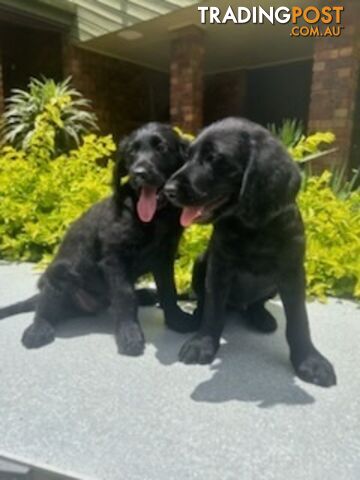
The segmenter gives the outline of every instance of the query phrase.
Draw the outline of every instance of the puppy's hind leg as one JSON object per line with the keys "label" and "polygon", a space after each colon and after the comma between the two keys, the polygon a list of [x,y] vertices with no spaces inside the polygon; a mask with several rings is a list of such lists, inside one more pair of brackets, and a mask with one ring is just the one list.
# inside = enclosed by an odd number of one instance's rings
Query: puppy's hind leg
{"label": "puppy's hind leg", "polygon": [[244,313],[245,320],[247,324],[250,328],[263,333],[270,333],[274,332],[277,328],[277,321],[270,312],[266,309],[264,304],[265,300],[254,303],[248,306]]}
{"label": "puppy's hind leg", "polygon": [[30,349],[39,348],[48,344],[55,340],[55,326],[60,316],[63,302],[55,293],[51,287],[47,285],[40,293],[33,323],[24,331],[22,338],[22,342],[25,347]]}
{"label": "puppy's hind leg", "polygon": [[264,333],[273,333],[277,328],[277,321],[270,312],[266,309],[265,305],[266,301],[274,297],[277,293],[277,289],[272,282],[265,279],[260,279],[255,275],[250,274],[246,272],[238,274],[231,293],[228,304],[228,309],[233,312],[234,311],[240,315],[241,320],[245,322],[249,329]]}
{"label": "puppy's hind leg", "polygon": [[44,277],[39,294],[36,301],[36,308],[33,322],[24,332],[22,338],[22,342],[25,347],[31,349],[39,348],[53,342],[55,338],[55,328],[59,321],[69,314],[72,304],[72,300],[69,291],[76,287],[70,280],[70,268],[67,272],[67,266],[64,261],[58,264],[52,265],[48,272]]}

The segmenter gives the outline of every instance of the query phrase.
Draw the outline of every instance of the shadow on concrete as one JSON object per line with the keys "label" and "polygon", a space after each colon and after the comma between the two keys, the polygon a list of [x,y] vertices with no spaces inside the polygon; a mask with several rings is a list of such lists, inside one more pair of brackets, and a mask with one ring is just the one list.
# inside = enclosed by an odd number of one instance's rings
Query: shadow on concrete
{"label": "shadow on concrete", "polygon": [[[277,333],[269,335],[253,332],[247,329],[237,317],[233,316],[229,319],[217,357],[211,366],[195,367],[199,368],[210,369],[213,373],[212,377],[196,386],[190,397],[197,402],[217,403],[235,400],[239,401],[256,403],[259,408],[268,408],[279,404],[294,405],[302,405],[314,403],[315,399],[299,386],[295,381],[295,375],[290,364],[289,355],[284,333],[284,321],[281,307],[276,305],[271,307],[272,312],[278,320],[279,326]],[[164,327],[162,310],[154,308],[142,308],[140,314],[141,323],[145,334],[147,345],[154,345],[156,358],[162,365],[170,366],[178,362],[178,353],[182,345],[190,335],[178,334]],[[106,334],[113,335],[115,327],[113,322],[107,313],[94,317],[85,317],[72,319],[61,324],[58,328],[57,337],[68,338],[94,334]]]}
{"label": "shadow on concrete", "polygon": [[267,348],[263,342],[257,346],[251,341],[244,331],[244,338],[241,346],[232,344],[231,335],[225,335],[226,344],[221,346],[216,360],[210,368],[213,373],[211,378],[199,384],[191,394],[191,398],[197,402],[219,403],[233,400],[256,403],[259,408],[268,408],[279,404],[292,405],[303,405],[315,403],[315,399],[294,382],[296,378],[284,347],[279,336],[277,341],[272,341]]}
{"label": "shadow on concrete", "polygon": [[[296,378],[289,359],[288,349],[282,329],[275,334],[266,335],[249,331],[235,318],[231,318],[228,323],[218,354],[213,364],[209,367],[204,366],[199,368],[209,368],[213,374],[211,378],[199,384],[190,395],[195,402],[219,403],[233,400],[256,403],[259,408],[268,408],[279,404],[294,405],[303,405],[315,403],[315,399],[295,382]],[[170,365],[176,362],[179,349],[187,337],[181,343],[173,341],[171,332],[165,332],[161,338],[156,339],[153,343],[157,349],[156,356],[163,365]],[[164,341],[168,345],[173,344],[173,348],[164,348]]]}
{"label": "shadow on concrete", "polygon": [[66,319],[57,325],[56,332],[56,338],[71,338],[85,336],[95,334],[113,334],[115,327],[114,323],[110,316],[105,312],[96,316],[85,316]]}

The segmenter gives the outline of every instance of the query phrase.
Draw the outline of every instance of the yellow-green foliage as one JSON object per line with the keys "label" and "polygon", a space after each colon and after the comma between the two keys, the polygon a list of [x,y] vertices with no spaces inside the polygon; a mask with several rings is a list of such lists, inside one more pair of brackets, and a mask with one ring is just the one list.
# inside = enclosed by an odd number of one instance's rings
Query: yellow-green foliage
{"label": "yellow-green foliage", "polygon": [[42,128],[44,122],[52,127],[48,133],[55,137],[51,142],[55,141],[56,152],[65,152],[80,145],[82,135],[97,130],[97,116],[92,112],[90,101],[84,98],[81,93],[71,86],[69,78],[59,83],[43,77],[42,79],[31,78],[26,90],[14,89],[7,103],[0,130],[5,142],[17,148],[21,148],[27,151]]}
{"label": "yellow-green foliage", "polygon": [[188,290],[191,284],[191,280],[193,264],[196,257],[204,251],[211,235],[212,227],[207,225],[193,225],[186,229],[180,244],[179,257],[175,266],[177,288],[181,292]]}
{"label": "yellow-green foliage", "polygon": [[82,145],[78,148],[51,160],[54,149],[54,137],[52,127],[43,119],[39,119],[37,130],[26,153],[6,145],[0,152],[0,258],[14,260],[38,261],[53,253],[61,240],[70,223],[80,216],[89,206],[108,194],[111,175],[111,161],[106,168],[98,166],[97,160],[109,159],[116,148],[110,136],[100,137],[89,135],[84,137]]}
{"label": "yellow-green foliage", "polygon": [[335,139],[335,135],[330,132],[318,132],[307,137],[303,135],[297,144],[293,146],[288,147],[288,151],[294,160],[301,163],[308,160],[312,155],[317,154],[322,150],[324,146],[328,146],[334,143]]}
{"label": "yellow-green foliage", "polygon": [[[184,292],[190,289],[192,272],[194,261],[205,249],[211,234],[212,226],[193,225],[186,229],[180,243],[179,256],[175,266],[176,280],[177,287],[179,292]],[[195,136],[189,133],[185,133],[178,127],[174,127],[175,132],[177,132],[180,137],[189,142],[194,140]]]}
{"label": "yellow-green foliage", "polygon": [[[0,151],[0,259],[38,261],[50,258],[59,244],[70,223],[80,216],[87,208],[110,192],[112,162],[108,162],[116,148],[111,137],[84,136],[80,147],[67,153],[56,157],[54,144],[55,132],[53,112],[38,115],[35,132],[25,152],[6,145]],[[305,221],[307,236],[307,257],[308,293],[319,298],[330,295],[360,298],[360,191],[355,192],[342,198],[336,195],[330,187],[330,173],[325,173],[320,177],[308,177],[299,198],[299,204]],[[179,259],[176,264],[177,283],[180,291],[189,289],[193,260],[205,249],[212,227],[198,225],[187,229],[181,242]],[[107,167],[99,167],[98,160],[103,164],[107,162]]]}
{"label": "yellow-green foliage", "polygon": [[186,133],[182,131],[183,130],[176,126],[173,129],[179,136],[185,140],[189,141],[187,142],[192,142],[195,138],[195,136],[194,135],[190,133]]}
{"label": "yellow-green foliage", "polygon": [[360,190],[351,193],[347,198],[342,199],[337,197],[330,187],[331,173],[325,172],[319,177],[313,176],[308,178],[299,197],[299,204],[305,224],[307,239],[307,255],[306,264],[308,287],[308,294],[315,297],[322,298],[329,295],[360,298]]}

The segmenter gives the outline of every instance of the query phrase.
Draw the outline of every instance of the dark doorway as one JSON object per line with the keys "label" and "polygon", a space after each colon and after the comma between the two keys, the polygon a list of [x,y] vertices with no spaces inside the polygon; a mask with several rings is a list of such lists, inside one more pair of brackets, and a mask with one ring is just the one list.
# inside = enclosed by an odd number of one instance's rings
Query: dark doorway
{"label": "dark doorway", "polygon": [[305,126],[308,120],[312,75],[312,60],[306,60],[283,65],[260,68],[248,71],[247,84],[247,114],[250,119],[259,123],[265,126],[270,123],[281,124],[282,120],[286,118],[295,118],[301,120]]}
{"label": "dark doorway", "polygon": [[5,98],[10,95],[11,89],[16,88],[26,89],[31,77],[39,77],[44,76],[53,78],[59,81],[62,77],[62,48],[61,33],[50,31],[43,29],[37,29],[21,25],[0,22],[0,41],[2,56],[3,93]]}

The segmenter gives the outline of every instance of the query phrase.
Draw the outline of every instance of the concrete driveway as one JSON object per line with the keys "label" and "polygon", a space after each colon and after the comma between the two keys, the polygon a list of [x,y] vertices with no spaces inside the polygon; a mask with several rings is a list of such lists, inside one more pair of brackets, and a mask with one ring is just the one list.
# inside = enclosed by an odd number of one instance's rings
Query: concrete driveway
{"label": "concrete driveway", "polygon": [[[268,336],[250,332],[233,319],[229,319],[218,359],[212,366],[186,366],[177,362],[177,352],[187,337],[164,329],[161,311],[156,309],[142,309],[141,318],[147,340],[146,352],[141,358],[128,358],[117,354],[110,318],[78,319],[62,326],[54,343],[40,350],[28,351],[20,344],[21,333],[32,319],[32,314],[24,314],[0,321],[0,456],[67,473],[75,477],[108,480],[332,480],[359,480],[360,473],[360,311],[355,303],[332,300],[327,304],[311,303],[309,309],[314,340],[320,350],[334,363],[338,377],[338,387],[324,389],[306,384],[295,377],[289,363],[282,310],[276,302],[269,307],[279,319],[280,327],[275,334]],[[0,265],[0,306],[34,293],[36,278],[30,265],[4,265]]]}

